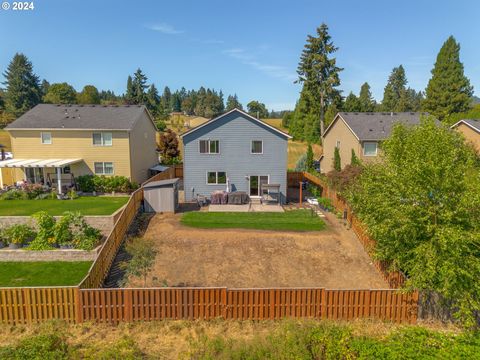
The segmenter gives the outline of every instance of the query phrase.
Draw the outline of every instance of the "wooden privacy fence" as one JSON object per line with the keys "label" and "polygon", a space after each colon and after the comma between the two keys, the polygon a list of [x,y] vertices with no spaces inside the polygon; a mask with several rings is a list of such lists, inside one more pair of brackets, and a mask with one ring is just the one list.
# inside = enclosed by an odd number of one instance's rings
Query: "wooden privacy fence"
{"label": "wooden privacy fence", "polygon": [[415,323],[417,318],[418,293],[404,293],[394,289],[378,290],[334,290],[319,288],[243,289],[211,288],[146,288],[124,289],[83,289],[66,287],[62,288],[6,288],[0,289],[1,302],[0,311],[1,322],[9,324],[27,324],[55,318],[74,323],[89,321],[114,324],[122,322],[161,320],[165,319],[206,320],[217,318],[236,320],[273,320],[285,318],[293,318],[338,319],[347,320],[359,318],[373,318],[401,323]]}
{"label": "wooden privacy fence", "polygon": [[288,182],[296,182],[297,186],[300,181],[305,180],[321,188],[322,190],[322,197],[329,198],[336,210],[345,213],[347,221],[351,224],[352,229],[363,246],[365,250],[370,256],[376,268],[380,272],[391,288],[399,288],[405,283],[406,279],[405,275],[399,271],[389,271],[390,263],[386,261],[380,261],[373,259],[372,255],[376,245],[375,240],[368,236],[360,221],[353,213],[352,209],[343,198],[339,196],[335,190],[331,189],[325,181],[315,175],[305,172],[288,172]]}

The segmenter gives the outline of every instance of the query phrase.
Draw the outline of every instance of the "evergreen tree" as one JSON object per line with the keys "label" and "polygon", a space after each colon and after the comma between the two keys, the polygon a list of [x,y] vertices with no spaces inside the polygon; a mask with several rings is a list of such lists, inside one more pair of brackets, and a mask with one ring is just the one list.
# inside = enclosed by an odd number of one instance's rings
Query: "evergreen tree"
{"label": "evergreen tree", "polygon": [[154,84],[151,84],[149,88],[148,89],[146,96],[146,106],[152,115],[152,116],[157,117],[159,112],[160,97],[156,88]]}
{"label": "evergreen tree", "polygon": [[171,92],[168,86],[167,85],[164,89],[161,99],[162,104],[165,112],[169,113],[172,111],[171,102]]}
{"label": "evergreen tree", "polygon": [[135,95],[135,91],[133,87],[133,81],[131,76],[129,74],[127,81],[127,87],[125,96],[125,100],[127,104],[133,104],[134,102]]}
{"label": "evergreen tree", "polygon": [[351,151],[351,165],[354,166],[360,166],[361,164],[361,163],[354,150],[353,148]]}
{"label": "evergreen tree", "polygon": [[314,155],[312,147],[313,146],[309,143],[307,148],[306,161],[306,170],[310,172],[314,170]]}
{"label": "evergreen tree", "polygon": [[[336,58],[330,56],[338,50],[334,45],[328,32],[328,25],[322,24],[316,31],[316,36],[308,35],[306,44],[301,56],[297,71],[299,77],[296,82],[302,83],[304,87],[303,91],[309,92],[313,100],[307,110],[309,114],[315,115],[319,118],[320,128],[320,135],[322,136],[325,128],[324,119],[325,108],[338,91],[335,88],[340,85],[339,72],[343,70],[336,65]],[[314,132],[313,127],[309,131]]]}
{"label": "evergreen tree", "polygon": [[175,92],[172,96],[171,100],[171,105],[172,111],[176,112],[180,112],[181,110],[181,97],[179,93],[180,92]]}
{"label": "evergreen tree", "polygon": [[346,99],[345,98],[345,102],[343,106],[343,110],[347,112],[358,112],[362,111],[361,106],[361,104],[359,98],[351,92],[350,92]]}
{"label": "evergreen tree", "polygon": [[460,44],[456,42],[454,37],[450,36],[445,42],[439,52],[432,72],[432,77],[429,82],[426,91],[426,97],[423,106],[425,111],[429,112],[442,120],[454,113],[464,112],[468,110],[471,104],[471,100],[473,93],[473,89],[468,78],[464,74],[464,70],[463,65],[460,61]]}
{"label": "evergreen tree", "polygon": [[77,94],[75,90],[72,86],[65,82],[63,83],[57,83],[50,85],[47,93],[42,100],[47,103],[58,104],[72,104],[76,103],[77,98]]}
{"label": "evergreen tree", "polygon": [[43,98],[48,92],[50,85],[50,83],[45,79],[43,79],[40,87],[41,91],[41,98]]}
{"label": "evergreen tree", "polygon": [[236,94],[232,95],[234,96],[230,95],[227,98],[226,111],[229,111],[235,108],[242,110],[243,110],[241,103],[240,103]]}
{"label": "evergreen tree", "polygon": [[375,105],[376,105],[371,93],[370,86],[366,81],[361,87],[359,96],[360,108],[362,112],[371,112],[375,111]]}
{"label": "evergreen tree", "polygon": [[144,75],[142,71],[139,67],[134,74],[134,76],[132,81],[132,85],[134,93],[133,100],[133,104],[136,104],[141,105],[146,104],[146,94],[145,90],[148,88],[147,81],[148,80],[145,74]]}
{"label": "evergreen tree", "polygon": [[77,96],[77,102],[80,104],[100,104],[100,95],[96,87],[92,85],[86,85],[82,90]]}
{"label": "evergreen tree", "polygon": [[41,102],[41,91],[38,77],[33,72],[33,68],[32,64],[24,54],[16,53],[3,74],[6,80],[3,84],[6,86],[5,97],[5,107],[6,111],[16,117],[21,115],[36,105]]}
{"label": "evergreen tree", "polygon": [[401,64],[399,67],[395,67],[392,71],[389,77],[388,82],[384,90],[384,94],[382,102],[382,111],[405,111],[406,101],[406,89],[407,81],[404,68]]}
{"label": "evergreen tree", "polygon": [[341,159],[339,149],[338,147],[335,147],[334,152],[334,169],[337,171],[341,171]]}

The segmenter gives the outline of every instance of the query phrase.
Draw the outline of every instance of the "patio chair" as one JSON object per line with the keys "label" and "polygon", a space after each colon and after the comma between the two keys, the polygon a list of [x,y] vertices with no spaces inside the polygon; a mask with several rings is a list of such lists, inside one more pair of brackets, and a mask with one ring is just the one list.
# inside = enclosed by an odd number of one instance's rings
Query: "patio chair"
{"label": "patio chair", "polygon": [[205,196],[197,194],[196,199],[197,203],[199,207],[203,207],[208,205],[208,198]]}

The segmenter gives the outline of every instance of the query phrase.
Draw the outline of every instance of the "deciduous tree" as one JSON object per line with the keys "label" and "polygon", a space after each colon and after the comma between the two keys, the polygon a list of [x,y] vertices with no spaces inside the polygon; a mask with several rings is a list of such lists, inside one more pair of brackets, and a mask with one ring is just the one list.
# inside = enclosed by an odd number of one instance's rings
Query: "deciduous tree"
{"label": "deciduous tree", "polygon": [[178,138],[176,133],[170,129],[166,129],[168,130],[160,135],[159,149],[160,157],[161,155],[161,160],[163,164],[172,164],[180,162],[180,151],[178,147]]}
{"label": "deciduous tree", "polygon": [[269,113],[267,109],[266,108],[265,104],[255,100],[251,100],[247,105],[248,113],[253,116],[259,118],[268,118]]}
{"label": "deciduous tree", "polygon": [[97,88],[95,86],[91,85],[86,85],[78,95],[77,98],[77,102],[80,104],[100,104],[100,95]]}
{"label": "deciduous tree", "polygon": [[72,104],[76,103],[77,98],[77,94],[75,90],[72,86],[65,82],[63,83],[55,83],[49,86],[47,94],[44,96],[43,101],[47,103],[58,104]]}

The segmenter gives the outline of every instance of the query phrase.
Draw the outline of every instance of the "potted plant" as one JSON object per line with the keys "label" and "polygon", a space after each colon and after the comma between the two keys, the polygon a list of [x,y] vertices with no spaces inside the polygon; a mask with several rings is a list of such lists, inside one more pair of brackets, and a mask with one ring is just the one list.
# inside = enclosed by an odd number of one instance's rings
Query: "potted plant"
{"label": "potted plant", "polygon": [[17,249],[23,246],[28,240],[32,239],[35,235],[34,230],[29,226],[25,224],[16,224],[9,227],[5,230],[6,237],[8,240],[10,250],[11,249]]}

